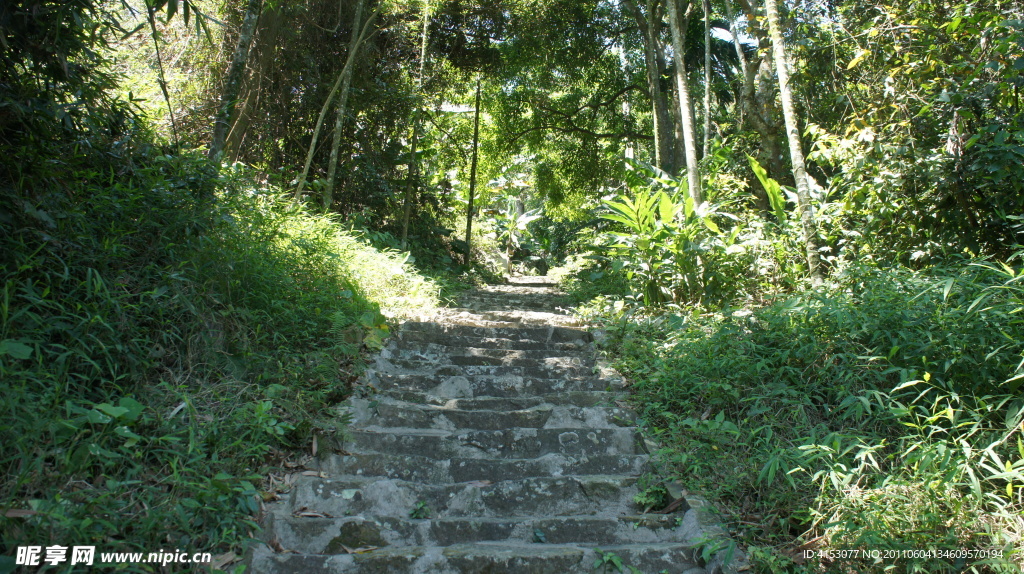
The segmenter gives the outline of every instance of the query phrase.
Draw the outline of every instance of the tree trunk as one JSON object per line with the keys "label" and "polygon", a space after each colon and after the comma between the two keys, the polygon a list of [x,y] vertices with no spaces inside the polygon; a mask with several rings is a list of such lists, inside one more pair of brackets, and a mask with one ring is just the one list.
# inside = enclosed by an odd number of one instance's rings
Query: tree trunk
{"label": "tree trunk", "polygon": [[419,133],[419,114],[417,113],[413,125],[410,157],[407,170],[407,180],[404,194],[401,245],[402,250],[407,249],[408,232],[411,215],[412,207],[416,190],[416,180],[418,176],[418,161],[416,158]]}
{"label": "tree trunk", "polygon": [[678,0],[668,0],[670,25],[673,47],[681,122],[690,195],[694,201],[695,205],[700,205],[703,201],[701,190],[701,182],[696,154],[696,141],[689,89],[684,57],[684,44],[685,38],[683,34],[688,16],[681,20],[677,4]]}
{"label": "tree trunk", "polygon": [[236,102],[238,98],[253,36],[260,13],[261,7],[261,0],[249,0],[240,30],[239,36],[228,73],[225,86],[217,116],[214,123],[212,139],[209,151],[209,158],[219,161],[222,153]]}
{"label": "tree trunk", "polygon": [[263,7],[254,33],[247,64],[249,72],[243,78],[240,92],[245,94],[236,105],[235,117],[225,139],[222,158],[237,162],[243,155],[246,136],[254,118],[265,101],[264,82],[273,73],[276,51],[284,18],[279,3]]}
{"label": "tree trunk", "polygon": [[775,59],[787,136],[803,227],[806,255],[812,283],[816,285],[821,283],[823,279],[818,248],[815,218],[810,196],[810,188],[800,141],[798,125],[790,87],[790,78],[777,7],[776,0],[766,0],[765,4]]}
{"label": "tree trunk", "polygon": [[327,179],[322,200],[324,209],[329,210],[333,201],[333,196],[344,118],[347,108],[347,99],[350,89],[353,73],[355,56],[364,38],[365,33],[369,26],[369,20],[366,28],[360,32],[360,26],[363,8],[365,0],[359,0],[356,6],[346,60],[342,73],[343,79],[336,109],[336,116]]}
{"label": "tree trunk", "polygon": [[[419,170],[419,161],[416,154],[422,115],[422,100],[416,111],[412,136],[410,162],[408,166],[409,179],[406,186],[403,203],[403,214],[401,240],[401,249],[406,249],[408,240],[408,232],[413,205],[415,202],[416,190],[414,178],[418,178]],[[417,96],[422,97],[422,91],[429,26],[430,5],[428,0],[424,0],[419,67],[417,81]]]}
{"label": "tree trunk", "polygon": [[[354,64],[355,50],[350,50],[344,67],[332,88],[322,107],[315,127],[302,171],[298,179],[297,186],[294,198],[296,202],[300,200],[305,185],[309,170],[326,114],[335,96],[348,76],[348,72]],[[366,34],[371,24],[378,14],[376,9],[366,21],[356,45],[360,45],[366,38]],[[356,11],[360,13],[365,0],[359,0]],[[354,33],[356,28],[354,25]]]}
{"label": "tree trunk", "polygon": [[[756,114],[752,109],[752,104],[754,99],[753,76],[751,65],[747,59],[740,42],[736,26],[736,21],[732,7],[731,0],[726,0],[724,4],[731,34],[740,67],[741,86],[736,99],[736,107],[738,118],[737,122],[739,129],[743,129],[746,121],[755,121],[752,116]],[[767,212],[770,208],[767,192],[756,177],[748,171],[748,181],[755,198],[756,208]],[[768,164],[762,156],[762,166]]]}
{"label": "tree trunk", "polygon": [[652,101],[653,133],[655,140],[655,164],[658,168],[670,173],[675,173],[674,159],[672,149],[673,145],[672,122],[665,93],[661,87],[661,80],[664,70],[664,66],[657,27],[661,20],[658,8],[660,0],[648,0],[646,17],[634,0],[624,0],[624,4],[632,13],[641,33],[645,60],[646,73],[650,95]]}
{"label": "tree trunk", "polygon": [[478,77],[476,89],[474,120],[473,147],[471,165],[469,194],[467,212],[466,239],[466,251],[464,261],[466,267],[470,266],[471,256],[471,238],[477,168],[478,158],[479,125],[481,96],[481,81]]}
{"label": "tree trunk", "polygon": [[711,59],[710,8],[710,0],[703,0],[704,18],[704,77],[705,83],[704,87],[703,112],[703,143],[702,158],[709,156],[710,136],[711,82]]}

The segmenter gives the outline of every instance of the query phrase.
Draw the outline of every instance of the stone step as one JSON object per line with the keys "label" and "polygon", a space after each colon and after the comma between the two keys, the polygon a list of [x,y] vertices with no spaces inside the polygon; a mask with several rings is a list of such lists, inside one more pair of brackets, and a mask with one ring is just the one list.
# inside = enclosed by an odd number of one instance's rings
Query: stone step
{"label": "stone step", "polygon": [[351,554],[320,555],[287,553],[276,554],[267,547],[260,547],[254,554],[250,564],[252,573],[306,574],[310,572],[368,574],[443,574],[466,573],[494,574],[507,573],[540,574],[593,574],[598,571],[594,565],[603,555],[614,555],[620,558],[625,566],[631,566],[644,573],[705,574],[707,570],[699,566],[693,547],[687,544],[639,544],[624,546],[611,545],[600,548],[549,544],[527,544],[519,545],[479,543],[455,545],[447,547],[389,547]]}
{"label": "stone step", "polygon": [[403,324],[401,329],[403,333],[414,332],[429,333],[481,338],[506,339],[517,341],[550,342],[590,342],[594,339],[591,334],[585,330],[563,327],[544,326],[540,327],[478,327],[459,325],[452,325],[434,322],[412,321]]}
{"label": "stone step", "polygon": [[588,475],[621,475],[629,477],[641,475],[648,467],[648,455],[600,455],[575,457],[562,454],[548,454],[537,458],[521,459],[495,459],[456,457],[448,460],[435,460],[423,456],[382,454],[352,454],[348,455],[328,455],[321,460],[322,467],[329,479],[350,476],[375,476],[418,482],[440,484],[494,479],[513,480],[537,477],[554,477]]}
{"label": "stone step", "polygon": [[431,343],[453,347],[466,347],[496,349],[525,350],[548,350],[571,351],[586,349],[589,343],[582,339],[568,342],[524,340],[499,337],[479,337],[419,331],[407,331],[403,329],[398,332],[394,340],[403,343]]}
{"label": "stone step", "polygon": [[524,376],[514,374],[496,375],[444,376],[401,374],[391,374],[375,373],[371,376],[367,376],[367,381],[379,390],[404,390],[421,391],[429,395],[442,398],[497,397],[516,397],[574,391],[597,391],[620,390],[622,387],[620,382],[593,377],[551,377],[552,373],[541,373],[542,377]]}
{"label": "stone step", "polygon": [[501,518],[463,517],[420,519],[379,516],[369,517],[357,516],[333,518],[308,517],[278,514],[272,516],[271,524],[279,544],[286,549],[308,554],[333,554],[344,552],[344,548],[400,546],[444,546],[477,542],[496,542],[527,544],[539,539],[546,544],[584,544],[600,546],[608,545],[674,543],[683,544],[696,542],[695,534],[702,532],[691,510],[685,514],[661,514],[606,516],[576,516]]}
{"label": "stone step", "polygon": [[467,324],[483,327],[507,327],[514,326],[535,327],[553,325],[568,327],[579,325],[579,320],[564,313],[524,310],[499,310],[491,311],[460,307],[446,309],[441,316],[446,320],[461,321]]}
{"label": "stone step", "polygon": [[629,514],[637,511],[633,498],[636,492],[634,477],[594,475],[574,477],[537,477],[518,480],[480,481],[438,485],[372,477],[341,479],[325,479],[303,476],[295,484],[289,496],[288,512],[295,512],[302,509],[335,517],[357,515],[407,518],[419,507],[432,518],[461,517],[546,517],[603,514]]}
{"label": "stone step", "polygon": [[462,408],[455,405],[424,405],[381,397],[374,400],[353,398],[348,401],[348,409],[354,426],[364,426],[368,425],[422,428],[478,430],[493,430],[513,428],[564,428],[579,427],[600,428],[629,427],[635,425],[635,414],[628,409],[617,407],[598,407],[558,406],[548,403],[535,403],[523,409],[514,401],[509,400],[502,403],[492,403],[493,409]]}
{"label": "stone step", "polygon": [[558,312],[572,303],[564,297],[544,294],[530,295],[502,296],[491,293],[473,293],[459,298],[459,307],[480,310],[500,310],[504,311],[529,310],[548,312]]}
{"label": "stone step", "polygon": [[421,359],[392,358],[388,359],[378,358],[374,370],[384,374],[435,376],[514,376],[538,378],[588,378],[594,375],[595,367],[572,363],[571,359],[564,362],[550,360],[542,364],[535,361],[523,361],[519,364],[488,364],[492,359],[476,360],[471,357],[460,361],[460,364],[439,364],[433,361]]}
{"label": "stone step", "polygon": [[381,352],[380,357],[384,359],[426,360],[440,364],[475,365],[499,365],[566,364],[588,366],[594,366],[593,353],[585,349],[540,349],[530,350],[468,347],[462,346],[452,346],[430,342],[415,342],[403,340],[391,343]]}
{"label": "stone step", "polygon": [[519,410],[532,408],[546,404],[557,406],[569,405],[581,407],[602,407],[623,406],[622,393],[610,391],[582,391],[548,392],[533,396],[490,397],[490,396],[456,398],[442,397],[427,392],[401,388],[379,389],[378,398],[401,401],[413,404],[467,410]]}
{"label": "stone step", "polygon": [[343,448],[354,454],[385,453],[391,455],[415,455],[437,460],[456,458],[505,459],[534,459],[550,454],[559,454],[576,457],[606,455],[634,455],[642,452],[637,445],[639,438],[635,429],[620,428],[592,429],[585,428],[561,429],[514,428],[502,430],[467,430],[451,431],[432,429],[365,427],[348,431]]}
{"label": "stone step", "polygon": [[337,409],[348,425],[347,432],[321,436],[315,472],[289,477],[293,488],[283,501],[267,505],[264,539],[268,544],[246,555],[252,573],[332,572],[434,574],[523,572],[561,574],[607,571],[684,574],[720,574],[722,551],[707,565],[698,557],[698,546],[727,538],[703,501],[691,496],[674,515],[637,515],[637,477],[651,469],[647,448],[635,426],[636,417],[624,402],[627,381],[594,357],[591,334],[577,327],[577,320],[559,309],[566,300],[549,278],[512,278],[508,284],[484,287],[464,293],[460,308],[444,309],[423,320],[404,323],[360,380],[352,397]]}

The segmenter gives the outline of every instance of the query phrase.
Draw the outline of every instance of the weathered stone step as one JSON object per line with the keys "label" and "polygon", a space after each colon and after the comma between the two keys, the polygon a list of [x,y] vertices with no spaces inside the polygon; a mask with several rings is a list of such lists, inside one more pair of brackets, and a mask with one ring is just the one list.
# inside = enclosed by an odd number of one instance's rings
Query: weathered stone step
{"label": "weathered stone step", "polygon": [[515,428],[503,430],[461,430],[456,432],[434,429],[394,428],[371,427],[350,430],[344,444],[346,450],[354,454],[383,453],[393,455],[416,455],[438,460],[456,458],[534,459],[550,454],[562,454],[567,456],[632,455],[643,452],[637,448],[638,435],[634,429],[617,428],[595,429],[553,429]]}
{"label": "weathered stone step", "polygon": [[337,517],[354,515],[408,517],[418,510],[429,514],[430,518],[455,517],[546,517],[584,515],[603,513],[629,514],[636,511],[634,500],[636,479],[632,477],[595,475],[597,476],[541,477],[494,482],[478,481],[439,485],[375,478],[323,479],[305,476],[296,483],[290,495],[288,509],[291,513],[301,509]]}
{"label": "weathered stone step", "polygon": [[622,402],[621,392],[605,391],[582,391],[548,392],[534,396],[489,397],[490,396],[456,398],[439,396],[423,391],[400,388],[380,389],[377,397],[421,405],[429,405],[455,409],[472,410],[498,410],[529,409],[546,403],[555,406],[570,405],[584,407],[611,407]]}
{"label": "weathered stone step", "polygon": [[578,516],[503,518],[463,517],[425,519],[401,518],[390,516],[322,518],[272,514],[272,524],[278,541],[284,548],[302,553],[329,554],[344,552],[344,548],[399,546],[445,546],[475,542],[498,542],[528,544],[538,538],[549,544],[585,544],[598,546],[624,544],[687,543],[696,542],[693,536],[701,531],[690,511],[686,514],[661,514],[606,516]]}
{"label": "weathered stone step", "polygon": [[553,373],[542,372],[540,377],[522,376],[515,374],[495,375],[446,376],[375,373],[367,379],[379,390],[407,390],[422,391],[429,395],[445,398],[463,398],[487,396],[494,397],[512,397],[573,391],[599,391],[618,390],[623,387],[614,381],[593,377],[552,377]]}
{"label": "weathered stone step", "polygon": [[[541,574],[595,574],[594,564],[600,556],[595,548],[552,544],[529,544],[519,545],[480,543],[455,545],[447,547],[387,547],[353,554],[319,555],[287,553],[277,554],[262,546],[255,552],[251,563],[252,573],[306,574],[310,572],[368,574],[450,574],[461,573],[500,574],[504,573]],[[602,554],[613,554],[621,558],[624,565],[633,567],[644,573],[705,574],[706,570],[699,567],[692,545],[668,543],[601,547]]]}
{"label": "weathered stone step", "polygon": [[512,400],[501,403],[492,403],[493,409],[484,409],[447,405],[426,405],[380,397],[375,400],[350,398],[348,405],[353,425],[366,425],[423,428],[478,430],[493,430],[513,428],[566,428],[577,427],[600,428],[629,427],[635,425],[635,414],[628,409],[616,407],[598,407],[558,406],[547,403],[534,403],[524,409]]}
{"label": "weathered stone step", "polygon": [[407,331],[403,329],[396,334],[395,340],[404,343],[433,343],[453,347],[466,347],[496,349],[525,350],[548,350],[573,351],[587,349],[588,343],[582,340],[565,342],[553,341],[538,341],[527,339],[512,339],[500,337],[480,337],[418,331]]}
{"label": "weathered stone step", "polygon": [[[545,364],[594,366],[593,354],[583,349],[535,349],[529,350],[452,346],[428,342],[414,342],[402,340],[392,343],[380,353],[380,358],[387,359],[426,360],[440,364],[475,365],[531,365],[537,363]],[[477,358],[484,362],[476,362]]]}
{"label": "weathered stone step", "polygon": [[459,298],[460,307],[484,310],[534,310],[550,312],[554,312],[563,307],[567,307],[571,302],[566,297],[546,294],[508,296],[491,293],[472,293]]}
{"label": "weathered stone step", "polygon": [[501,328],[455,325],[433,322],[410,321],[403,324],[401,329],[403,333],[415,332],[495,339],[507,339],[519,341],[548,342],[590,342],[594,339],[591,334],[585,330],[563,327],[546,326],[542,327],[509,327]]}
{"label": "weathered stone step", "polygon": [[396,374],[434,376],[501,376],[506,375],[539,378],[578,378],[591,377],[596,367],[573,364],[571,360],[561,363],[551,360],[539,365],[536,361],[524,361],[520,364],[503,365],[487,364],[491,359],[475,360],[471,357],[457,364],[450,363],[440,364],[426,359],[378,358],[375,371],[387,374]]}
{"label": "weathered stone step", "polygon": [[484,327],[535,326],[542,326],[553,325],[567,326],[579,325],[578,320],[564,313],[527,310],[498,310],[492,311],[469,308],[452,308],[444,311],[443,316],[445,320],[462,321],[466,324]]}
{"label": "weathered stone step", "polygon": [[589,475],[613,475],[638,476],[647,469],[648,455],[602,455],[573,457],[561,454],[551,454],[529,459],[493,459],[460,457],[447,460],[436,460],[421,456],[381,454],[354,454],[350,455],[329,455],[322,460],[323,468],[329,478],[349,476],[376,476],[410,481],[440,484],[492,479],[499,477],[505,480],[517,480],[525,478]]}

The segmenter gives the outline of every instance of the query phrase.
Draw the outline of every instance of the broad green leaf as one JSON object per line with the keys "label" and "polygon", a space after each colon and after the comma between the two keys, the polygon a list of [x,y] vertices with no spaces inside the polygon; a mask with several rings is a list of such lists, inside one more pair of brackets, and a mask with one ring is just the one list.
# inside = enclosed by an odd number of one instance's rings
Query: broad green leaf
{"label": "broad green leaf", "polygon": [[20,359],[22,360],[29,359],[32,353],[33,349],[27,345],[13,340],[4,340],[0,342],[0,356],[8,355],[16,359]]}
{"label": "broad green leaf", "polygon": [[777,219],[780,224],[785,224],[787,220],[785,209],[785,201],[782,195],[781,187],[777,181],[769,177],[766,171],[757,161],[753,156],[748,155],[748,160],[753,171],[767,193],[769,201]]}
{"label": "broad green leaf", "polygon": [[130,412],[128,408],[118,406],[114,406],[107,403],[102,403],[95,406],[95,409],[100,411],[114,418],[118,418]]}
{"label": "broad green leaf", "polygon": [[703,217],[702,220],[704,224],[708,229],[717,234],[722,234],[719,228],[710,217]]}

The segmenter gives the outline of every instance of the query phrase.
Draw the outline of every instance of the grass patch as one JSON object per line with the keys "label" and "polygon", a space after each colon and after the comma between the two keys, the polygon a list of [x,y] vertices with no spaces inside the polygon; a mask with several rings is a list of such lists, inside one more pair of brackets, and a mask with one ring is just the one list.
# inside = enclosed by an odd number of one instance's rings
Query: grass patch
{"label": "grass patch", "polygon": [[135,155],[120,173],[78,173],[74,193],[37,194],[32,201],[0,196],[0,202],[16,206],[0,231],[0,390],[6,398],[0,406],[0,491],[1,571],[11,567],[17,545],[97,545],[97,551],[151,551],[180,548],[189,552],[241,553],[243,541],[258,530],[253,520],[261,498],[273,497],[264,481],[268,473],[310,446],[314,435],[334,432],[340,424],[325,409],[346,397],[360,370],[359,351],[378,346],[389,331],[388,320],[438,305],[438,286],[409,266],[399,254],[372,249],[331,217],[309,213],[272,189],[260,188],[244,170],[215,172],[200,155],[151,153]]}
{"label": "grass patch", "polygon": [[[614,315],[608,347],[618,366],[633,382],[633,401],[646,428],[664,446],[659,455],[668,475],[720,501],[760,571],[878,571],[894,566],[899,572],[1019,572],[1022,562],[1024,463],[1022,378],[1024,289],[1016,269],[968,260],[962,264],[923,271],[850,267],[832,285],[761,308],[637,319],[625,311]],[[893,553],[900,558],[803,559],[802,549],[822,550],[863,549]],[[920,549],[937,551],[935,556],[914,555]],[[975,552],[973,556],[957,554],[964,548]]]}

